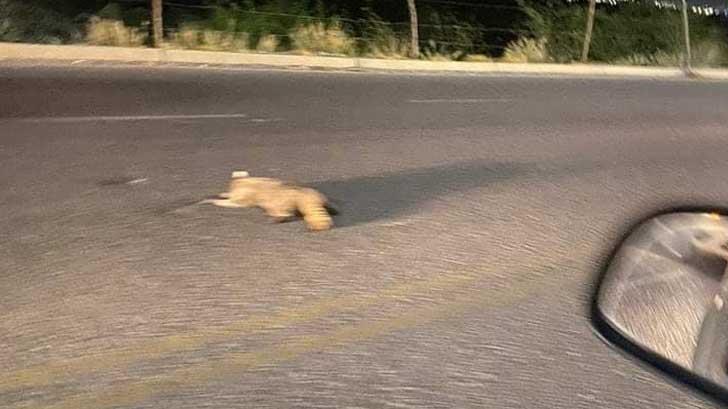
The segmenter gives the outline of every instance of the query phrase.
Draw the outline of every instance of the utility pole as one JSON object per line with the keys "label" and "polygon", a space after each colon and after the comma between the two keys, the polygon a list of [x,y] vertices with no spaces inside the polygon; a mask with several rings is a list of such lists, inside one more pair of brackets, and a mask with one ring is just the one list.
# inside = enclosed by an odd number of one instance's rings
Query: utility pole
{"label": "utility pole", "polygon": [[683,65],[683,69],[687,75],[692,75],[691,60],[692,60],[691,55],[690,36],[689,32],[688,9],[687,0],[682,0],[682,10],[683,26],[685,46],[685,51]]}
{"label": "utility pole", "polygon": [[156,48],[161,47],[163,39],[163,33],[162,4],[162,0],[151,0],[152,31],[152,46]]}
{"label": "utility pole", "polygon": [[411,56],[414,58],[419,58],[419,44],[418,21],[415,0],[407,0],[409,9],[411,30]]}
{"label": "utility pole", "polygon": [[581,63],[587,63],[593,29],[595,16],[596,6],[596,0],[589,0],[588,12],[586,29],[583,46],[581,57]]}

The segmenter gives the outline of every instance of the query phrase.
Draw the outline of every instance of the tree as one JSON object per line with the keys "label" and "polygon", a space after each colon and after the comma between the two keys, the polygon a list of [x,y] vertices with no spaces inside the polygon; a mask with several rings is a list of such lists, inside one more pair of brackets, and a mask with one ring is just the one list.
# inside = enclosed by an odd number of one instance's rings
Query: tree
{"label": "tree", "polygon": [[588,56],[591,42],[594,23],[595,15],[596,4],[596,0],[590,0],[589,4],[586,29],[582,52],[581,59],[582,64],[588,62]]}
{"label": "tree", "polygon": [[161,47],[163,38],[162,0],[151,0],[152,28],[152,47]]}
{"label": "tree", "polygon": [[419,42],[418,21],[415,0],[407,0],[410,18],[411,44],[411,53],[413,58],[419,58]]}
{"label": "tree", "polygon": [[685,48],[683,66],[684,71],[689,75],[692,75],[691,60],[690,32],[689,28],[688,15],[688,6],[686,0],[682,0],[682,17],[683,21],[684,43]]}

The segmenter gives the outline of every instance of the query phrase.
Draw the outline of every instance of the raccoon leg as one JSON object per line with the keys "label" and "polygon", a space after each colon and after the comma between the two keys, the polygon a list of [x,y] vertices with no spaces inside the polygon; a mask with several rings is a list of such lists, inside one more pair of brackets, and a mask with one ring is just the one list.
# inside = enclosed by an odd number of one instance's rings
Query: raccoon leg
{"label": "raccoon leg", "polygon": [[266,214],[273,218],[274,222],[279,223],[287,222],[293,220],[295,216],[294,212],[290,209],[284,206],[276,205],[267,205],[263,207]]}
{"label": "raccoon leg", "polygon": [[274,224],[275,223],[287,223],[295,220],[297,218],[294,216],[283,216],[279,217],[273,217]]}
{"label": "raccoon leg", "polygon": [[240,208],[247,207],[234,202],[228,199],[211,199],[203,202],[208,203],[210,203],[220,207],[231,208]]}

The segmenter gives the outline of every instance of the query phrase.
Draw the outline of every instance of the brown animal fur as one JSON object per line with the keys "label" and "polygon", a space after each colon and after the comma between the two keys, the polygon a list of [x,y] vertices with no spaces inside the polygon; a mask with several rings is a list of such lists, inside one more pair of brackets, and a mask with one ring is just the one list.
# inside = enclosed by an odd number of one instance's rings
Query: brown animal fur
{"label": "brown animal fur", "polygon": [[212,199],[207,202],[223,207],[237,208],[254,207],[260,207],[277,222],[289,221],[298,214],[302,216],[310,230],[317,231],[330,229],[334,224],[328,210],[328,200],[324,195],[314,189],[288,184],[276,179],[244,176],[236,178],[234,173],[228,192],[220,194],[218,199]]}

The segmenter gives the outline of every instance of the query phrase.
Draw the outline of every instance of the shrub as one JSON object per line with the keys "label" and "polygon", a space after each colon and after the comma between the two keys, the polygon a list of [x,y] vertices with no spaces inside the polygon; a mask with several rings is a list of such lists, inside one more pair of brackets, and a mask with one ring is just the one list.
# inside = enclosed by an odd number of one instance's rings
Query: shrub
{"label": "shrub", "polygon": [[411,45],[409,39],[397,37],[393,35],[391,37],[378,39],[372,44],[367,47],[368,48],[367,55],[377,58],[392,58],[396,59],[398,58],[403,59],[409,57],[411,54]]}
{"label": "shrub", "polygon": [[681,56],[676,54],[671,54],[661,51],[650,55],[640,54],[635,54],[615,60],[614,63],[622,65],[654,66],[679,66],[681,63]]}
{"label": "shrub", "polygon": [[550,61],[547,49],[547,43],[545,39],[521,38],[511,43],[507,46],[501,59],[505,62],[514,63],[526,63],[530,62],[541,63]]}
{"label": "shrub", "polygon": [[109,3],[96,13],[96,16],[102,19],[107,20],[116,20],[123,21],[123,12],[120,5],[116,3]]}
{"label": "shrub", "polygon": [[350,37],[342,28],[338,21],[327,26],[320,22],[316,22],[310,24],[298,26],[291,34],[292,43],[295,49],[305,52],[339,54],[348,55],[353,53],[355,49],[354,41]]}
{"label": "shrub", "polygon": [[391,26],[385,22],[375,14],[370,12],[367,19],[367,23],[363,31],[364,41],[360,51],[364,54],[377,58],[407,58],[411,53],[411,47],[408,33],[395,33]]}
{"label": "shrub", "polygon": [[305,11],[298,2],[294,3],[285,8],[277,2],[269,2],[257,8],[250,2],[245,2],[244,7],[233,6],[229,7],[216,7],[210,17],[206,22],[208,28],[217,31],[224,31],[244,33],[248,33],[251,46],[256,46],[261,43],[261,39],[266,36],[272,35],[276,36],[275,47],[270,47],[274,44],[270,38],[263,40],[260,51],[275,49],[290,49],[291,43],[288,34],[294,30],[301,21],[296,15],[306,15]]}
{"label": "shrub", "polygon": [[703,41],[705,42],[695,44],[692,49],[692,65],[697,67],[702,66],[711,67],[728,65],[728,46],[725,42],[709,41]]}
{"label": "shrub", "polygon": [[96,17],[92,17],[88,22],[86,34],[86,42],[91,45],[114,46],[123,46],[130,47],[143,45],[146,41],[148,35],[135,28],[125,26],[123,22],[115,20],[104,19]]}
{"label": "shrub", "polygon": [[465,55],[464,61],[473,62],[493,62],[492,58],[486,55],[482,54],[470,54],[466,56]]}
{"label": "shrub", "polygon": [[46,43],[57,44],[78,41],[81,37],[81,32],[72,20],[52,10],[32,4],[27,4],[14,0],[0,0],[0,41],[17,42]]}
{"label": "shrub", "polygon": [[431,11],[423,15],[427,22],[420,30],[421,39],[427,39],[420,47],[427,59],[430,56],[444,56],[449,59],[460,60],[464,58],[468,53],[472,53],[476,51],[476,41],[478,37],[478,31],[474,26],[452,14],[441,14],[435,11]]}
{"label": "shrub", "polygon": [[[653,1],[635,1],[610,4],[602,3],[598,5],[589,57],[590,61],[645,64],[674,65],[675,58],[682,53],[683,44],[681,16],[679,11],[655,6]],[[583,41],[586,17],[585,2],[543,2],[529,1],[533,6],[525,6],[525,0],[520,1],[529,17],[528,27],[535,37],[547,39],[546,48],[551,59],[558,62],[571,62],[579,59]],[[693,43],[697,45],[694,62],[702,64],[725,64],[724,50],[727,37],[726,31],[717,18],[710,16],[703,16],[690,13],[691,36]]]}
{"label": "shrub", "polygon": [[256,51],[263,52],[271,53],[276,51],[280,44],[278,37],[275,35],[268,34],[260,37],[258,40],[256,47]]}
{"label": "shrub", "polygon": [[430,51],[426,49],[427,50],[423,51],[422,56],[425,60],[432,61],[452,61],[454,58],[449,55]]}
{"label": "shrub", "polygon": [[[692,50],[692,59],[691,64],[696,67],[705,66],[721,66],[728,65],[728,50],[725,44],[717,44],[713,42],[695,44]],[[618,64],[650,66],[648,65],[667,66],[680,66],[683,62],[683,54],[679,53],[670,53],[659,51],[651,55],[639,54],[635,54],[613,61]]]}
{"label": "shrub", "polygon": [[184,24],[172,37],[172,44],[177,47],[189,49],[217,51],[245,51],[249,49],[249,36],[245,33],[228,32],[205,29],[193,24]]}
{"label": "shrub", "polygon": [[171,40],[172,45],[185,49],[201,49],[203,46],[202,31],[196,27],[191,25],[183,25],[180,29],[173,34]]}

